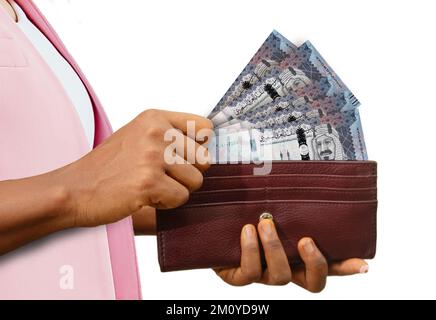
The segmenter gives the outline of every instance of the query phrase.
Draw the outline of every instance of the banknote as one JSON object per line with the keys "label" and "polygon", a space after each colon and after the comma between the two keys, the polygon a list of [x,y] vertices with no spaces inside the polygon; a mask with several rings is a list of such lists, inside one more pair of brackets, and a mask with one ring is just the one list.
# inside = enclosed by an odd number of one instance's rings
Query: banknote
{"label": "banknote", "polygon": [[335,113],[350,110],[346,109],[348,104],[346,97],[342,94],[338,94],[333,96],[317,100],[313,100],[307,96],[297,97],[290,95],[283,97],[269,104],[260,110],[256,110],[247,113],[238,119],[234,119],[221,127],[232,128],[240,128],[249,129],[256,128],[258,129],[271,128],[276,125],[293,121],[301,117],[309,117],[312,115],[330,115]]}
{"label": "banknote", "polygon": [[289,56],[278,66],[272,67],[268,76],[263,79],[261,83],[246,92],[244,96],[221,109],[218,113],[215,113],[210,117],[216,126],[222,126],[234,119],[238,119],[248,112],[256,110],[265,106],[279,98],[284,97],[292,93],[301,97],[305,96],[313,100],[321,99],[325,97],[340,94],[344,95],[349,103],[343,109],[351,109],[358,106],[359,102],[348,88],[336,74],[310,42],[307,41],[297,49],[297,53]]}
{"label": "banknote", "polygon": [[314,101],[306,95],[300,97],[294,93],[278,99],[268,104],[263,108],[259,108],[258,110],[252,110],[241,116],[240,121],[247,121],[252,122],[256,119],[265,119],[274,116],[283,111],[299,109]]}
{"label": "banknote", "polygon": [[267,76],[273,67],[280,67],[283,62],[297,51],[297,47],[291,42],[276,31],[274,30],[268,37],[256,53],[212,111],[209,117],[210,118],[233,101],[257,84],[261,78]]}
{"label": "banknote", "polygon": [[242,129],[247,130],[252,129],[256,129],[261,131],[276,128],[280,126],[290,124],[294,124],[302,120],[306,120],[305,121],[313,119],[317,117],[323,117],[324,115],[321,109],[311,110],[305,112],[294,110],[290,110],[286,112],[280,113],[273,117],[269,117],[258,121],[242,121],[238,123],[224,127],[230,131],[227,132],[235,132]]}
{"label": "banknote", "polygon": [[247,91],[241,99],[236,100],[230,105],[226,106],[211,118],[215,125],[222,125],[233,119],[239,119],[242,115],[251,110],[254,110],[267,104],[272,102],[276,99],[287,95],[307,85],[312,81],[302,70],[291,67],[282,70],[279,68],[273,67],[268,77],[264,78],[258,85]]}
{"label": "banknote", "polygon": [[[233,162],[279,160],[367,160],[367,155],[358,108],[360,103],[311,43],[307,41],[297,49],[288,46],[286,50],[277,50],[272,54],[271,47],[277,48],[281,45],[269,46],[265,44],[273,39],[274,32],[259,50],[209,116],[215,125],[215,136],[211,141],[210,147],[215,162]],[[281,35],[275,43],[288,43]]]}
{"label": "banknote", "polygon": [[210,143],[209,148],[212,157],[212,163],[238,163],[274,160],[310,160],[309,146],[303,146],[308,144],[306,134],[310,139],[311,125],[303,121],[297,124],[290,125],[283,129],[261,131],[256,129],[244,130],[222,133],[216,135]]}
{"label": "banknote", "polygon": [[313,113],[308,117],[302,116],[294,121],[277,124],[272,128],[256,129],[242,129],[217,135],[216,139],[221,140],[221,145],[216,146],[218,153],[215,161],[232,162],[245,161],[249,159],[253,161],[284,160],[368,160],[358,109],[332,115],[322,115]]}
{"label": "banknote", "polygon": [[259,119],[265,119],[276,115],[282,111],[299,108],[313,101],[308,96],[304,96],[300,97],[295,93],[290,93],[271,102],[260,108],[253,110],[247,112],[236,119],[233,119],[220,125],[215,127],[225,127],[229,128],[233,125],[248,122],[253,122]]}
{"label": "banknote", "polygon": [[268,159],[268,154],[261,160],[280,160],[283,155],[290,154],[295,156],[300,160],[367,160],[368,158],[358,109],[327,115],[320,113],[318,115],[314,114],[307,118],[302,116],[304,126],[301,125],[301,120],[294,121],[276,125],[271,129],[264,129],[250,142],[257,145],[257,149],[267,147],[273,151]]}
{"label": "banknote", "polygon": [[242,130],[236,131],[224,129],[225,130],[216,130],[215,135],[211,137],[208,144],[208,148],[211,159],[211,163],[232,163],[249,162],[256,158],[259,159],[259,156],[254,156],[256,150],[252,145],[253,140],[251,130]]}
{"label": "banknote", "polygon": [[[308,160],[312,159],[321,160],[367,160],[367,153],[358,109],[339,111],[335,110],[341,103],[337,98],[328,97],[323,100],[314,102],[311,106],[307,104],[289,109],[283,109],[271,117],[252,122],[242,122],[223,128],[218,128],[215,134],[219,135],[225,133],[228,144],[232,146],[232,151],[226,146],[220,146],[232,161],[246,159],[247,146],[251,147],[251,160],[276,160],[291,159]],[[238,143],[245,148],[243,156],[236,152]],[[303,139],[307,144],[302,144]]]}

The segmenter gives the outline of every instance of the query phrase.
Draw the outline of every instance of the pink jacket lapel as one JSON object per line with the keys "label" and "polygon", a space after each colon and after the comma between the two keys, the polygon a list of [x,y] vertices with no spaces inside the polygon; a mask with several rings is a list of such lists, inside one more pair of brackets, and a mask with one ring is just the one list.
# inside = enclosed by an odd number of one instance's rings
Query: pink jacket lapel
{"label": "pink jacket lapel", "polygon": [[77,64],[69,53],[64,45],[54,30],[40,11],[32,1],[26,0],[14,0],[23,10],[32,22],[52,43],[72,66],[78,74],[86,87],[93,103],[95,118],[95,137],[94,146],[96,146],[106,139],[112,132],[111,126],[99,100],[94,91]]}
{"label": "pink jacket lapel", "polygon": [[[115,223],[107,225],[107,231],[111,260],[116,297],[118,299],[141,299],[141,291],[135,251],[134,237],[131,218],[130,217]],[[102,142],[112,133],[112,129],[105,113],[95,93],[86,78],[53,29],[39,10],[30,0],[14,0],[23,10],[27,16],[52,43],[77,72],[87,89],[92,101],[95,120],[95,134],[94,147],[98,145]]]}

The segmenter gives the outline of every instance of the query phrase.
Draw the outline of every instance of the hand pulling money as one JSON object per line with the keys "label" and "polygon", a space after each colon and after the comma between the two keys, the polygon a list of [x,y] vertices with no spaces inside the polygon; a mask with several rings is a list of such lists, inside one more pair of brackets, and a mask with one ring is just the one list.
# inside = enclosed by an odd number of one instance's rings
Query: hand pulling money
{"label": "hand pulling money", "polygon": [[231,162],[278,160],[368,160],[358,109],[360,103],[315,48],[308,40],[298,48],[276,31],[273,31],[209,115],[216,128],[216,134],[209,145],[214,163]]}

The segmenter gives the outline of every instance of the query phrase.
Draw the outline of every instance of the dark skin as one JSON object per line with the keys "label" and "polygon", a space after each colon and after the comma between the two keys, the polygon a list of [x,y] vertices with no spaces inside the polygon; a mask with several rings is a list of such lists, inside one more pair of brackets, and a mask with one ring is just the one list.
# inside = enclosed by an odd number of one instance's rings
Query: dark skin
{"label": "dark skin", "polygon": [[[187,134],[187,121],[195,122],[197,132],[206,129],[210,131],[212,127],[210,120],[195,115],[156,110],[147,110],[113,134],[96,148],[77,161],[53,171],[37,176],[21,179],[0,181],[0,255],[36,239],[57,231],[77,227],[90,227],[112,223],[131,215],[145,207],[162,208],[175,208],[186,202],[190,193],[200,188],[203,178],[202,173],[209,167],[207,149]],[[174,154],[179,163],[172,164],[165,160],[164,154],[171,141],[165,141],[164,134],[169,130],[174,130],[183,145],[193,145],[195,154],[194,164],[189,163],[182,155]],[[179,153],[186,154],[184,148],[180,148]]]}
{"label": "dark skin", "polygon": [[[147,110],[116,132],[97,148],[79,160],[65,167],[34,177],[0,182],[0,256],[25,244],[57,231],[75,227],[90,227],[110,223],[132,215],[136,235],[156,235],[156,208],[174,208],[184,203],[192,192],[202,185],[202,172],[208,169],[207,152],[203,145],[204,140],[199,141],[194,137],[187,135],[186,121],[195,121],[197,131],[213,128],[209,120],[194,115],[155,110]],[[291,269],[285,253],[272,220],[261,220],[257,226],[245,225],[241,233],[241,245],[242,253],[240,266],[236,268],[221,268],[214,271],[226,282],[235,286],[241,286],[256,282],[271,285],[284,285],[292,282],[312,292],[319,292],[326,286],[327,275],[349,275],[368,272],[368,265],[362,259],[352,259],[328,265],[324,257],[310,237],[299,240],[298,249],[304,266]],[[196,154],[194,163],[186,161],[185,153],[179,156],[183,163],[170,165],[164,162],[163,153],[167,145],[163,138],[165,132],[172,128],[179,129],[182,140],[195,145]],[[0,10],[4,10],[16,21],[15,11],[6,0],[0,0]],[[267,268],[263,270],[260,259],[262,250],[266,258]]]}

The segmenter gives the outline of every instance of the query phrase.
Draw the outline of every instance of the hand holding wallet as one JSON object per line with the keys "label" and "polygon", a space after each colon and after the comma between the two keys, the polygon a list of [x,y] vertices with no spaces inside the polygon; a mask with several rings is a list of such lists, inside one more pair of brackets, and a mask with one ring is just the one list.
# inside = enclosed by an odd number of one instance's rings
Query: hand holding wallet
{"label": "hand holding wallet", "polygon": [[193,193],[190,199],[184,206],[170,210],[159,210],[157,216],[159,262],[162,271],[238,266],[240,262],[240,232],[245,224],[257,224],[261,215],[267,213],[272,215],[290,263],[295,264],[301,263],[296,246],[301,237],[312,237],[329,262],[353,258],[369,259],[374,257],[376,244],[377,175],[376,162],[370,161],[274,161],[270,175],[258,176],[253,175],[254,164],[214,164],[205,174],[203,187],[198,191]]}

